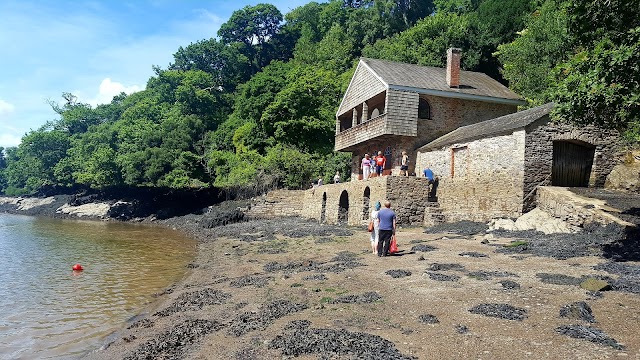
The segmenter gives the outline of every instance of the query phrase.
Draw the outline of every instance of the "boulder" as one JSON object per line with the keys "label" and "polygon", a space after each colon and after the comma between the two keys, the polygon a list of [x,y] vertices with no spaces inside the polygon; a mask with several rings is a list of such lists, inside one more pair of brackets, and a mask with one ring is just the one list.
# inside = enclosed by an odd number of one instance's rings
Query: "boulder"
{"label": "boulder", "polygon": [[626,154],[623,163],[616,165],[607,177],[605,183],[605,188],[615,190],[635,192],[640,192],[640,151],[634,151]]}

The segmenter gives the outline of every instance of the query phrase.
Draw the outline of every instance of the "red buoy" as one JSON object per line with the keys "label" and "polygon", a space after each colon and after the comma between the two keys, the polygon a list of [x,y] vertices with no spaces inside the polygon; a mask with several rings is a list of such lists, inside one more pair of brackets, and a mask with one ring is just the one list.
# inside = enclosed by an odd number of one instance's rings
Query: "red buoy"
{"label": "red buoy", "polygon": [[83,270],[83,266],[82,268],[81,264],[76,264],[74,265],[73,265],[72,269],[75,271],[81,271]]}

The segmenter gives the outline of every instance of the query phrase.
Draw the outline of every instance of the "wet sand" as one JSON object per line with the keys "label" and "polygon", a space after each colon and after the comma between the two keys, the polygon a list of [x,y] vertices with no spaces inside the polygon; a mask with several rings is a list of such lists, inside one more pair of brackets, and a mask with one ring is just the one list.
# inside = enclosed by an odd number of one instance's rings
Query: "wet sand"
{"label": "wet sand", "polygon": [[[398,231],[400,254],[381,258],[371,254],[367,232],[363,229],[336,227],[299,219],[256,220],[216,227],[198,215],[167,219],[163,224],[180,230],[200,240],[196,257],[190,265],[190,273],[184,280],[160,294],[156,303],[114,336],[105,348],[88,355],[88,359],[267,359],[296,357],[302,359],[566,359],[640,358],[640,294],[624,290],[622,286],[610,291],[589,292],[577,285],[587,277],[603,278],[614,284],[620,275],[605,271],[611,267],[609,261],[597,255],[573,257],[564,260],[524,253],[495,252],[512,241],[507,237],[498,237],[482,245],[483,235],[457,235],[449,232],[427,233],[421,228],[405,228]],[[570,311],[568,317],[560,317],[561,308],[583,301],[591,310],[595,323]],[[632,282],[638,280],[639,262],[622,263]]]}

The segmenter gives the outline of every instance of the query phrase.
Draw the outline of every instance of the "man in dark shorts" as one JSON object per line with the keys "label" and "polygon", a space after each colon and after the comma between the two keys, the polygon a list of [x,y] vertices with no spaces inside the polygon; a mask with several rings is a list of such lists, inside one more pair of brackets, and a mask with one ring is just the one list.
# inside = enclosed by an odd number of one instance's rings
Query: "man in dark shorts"
{"label": "man in dark shorts", "polygon": [[379,256],[387,256],[389,249],[392,237],[395,233],[396,227],[396,215],[394,211],[390,209],[391,203],[387,200],[384,204],[384,208],[380,210],[378,214],[379,222],[379,238],[377,250]]}

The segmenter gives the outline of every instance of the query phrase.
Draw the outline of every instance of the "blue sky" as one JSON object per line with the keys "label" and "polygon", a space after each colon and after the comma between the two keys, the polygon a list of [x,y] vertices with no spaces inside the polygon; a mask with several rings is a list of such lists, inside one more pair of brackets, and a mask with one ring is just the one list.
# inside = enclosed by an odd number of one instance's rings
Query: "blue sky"
{"label": "blue sky", "polygon": [[0,82],[0,147],[16,146],[26,132],[37,129],[48,121],[58,118],[46,101],[62,102],[61,92],[70,92],[77,96],[79,101],[93,105],[110,102],[112,97],[122,91],[129,93],[143,89],[152,72],[152,65],[167,67],[178,47],[215,36],[221,24],[227,21],[233,11],[262,2],[270,2],[277,6],[283,14],[312,0],[257,1],[193,0],[68,1],[4,0],[0,2]]}

